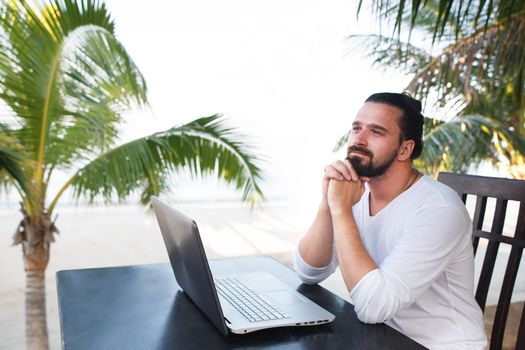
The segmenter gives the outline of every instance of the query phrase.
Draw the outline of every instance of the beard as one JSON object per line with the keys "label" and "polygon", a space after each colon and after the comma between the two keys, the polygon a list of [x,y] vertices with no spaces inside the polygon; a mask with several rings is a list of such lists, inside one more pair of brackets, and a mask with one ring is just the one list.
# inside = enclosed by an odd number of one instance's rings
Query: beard
{"label": "beard", "polygon": [[[383,175],[393,163],[397,157],[397,150],[394,149],[392,153],[387,157],[383,160],[376,163],[374,163],[374,154],[369,150],[365,148],[358,146],[353,145],[348,148],[347,158],[356,172],[358,176],[369,177],[377,177]],[[362,156],[353,156],[349,154],[353,151],[357,151],[367,156],[368,160]]]}

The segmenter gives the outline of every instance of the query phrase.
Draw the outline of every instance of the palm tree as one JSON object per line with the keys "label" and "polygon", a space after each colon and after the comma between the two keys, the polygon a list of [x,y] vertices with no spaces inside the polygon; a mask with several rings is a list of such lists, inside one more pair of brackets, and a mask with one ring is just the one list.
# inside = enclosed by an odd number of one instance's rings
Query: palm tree
{"label": "palm tree", "polygon": [[[442,117],[426,120],[425,147],[419,165],[433,173],[442,170],[465,172],[469,167],[487,159],[499,165],[505,164],[513,177],[525,178],[523,166],[525,145],[525,1],[466,1],[454,0],[402,1],[374,0],[372,7],[380,19],[388,24],[393,22],[394,35],[351,36],[349,40],[360,45],[376,65],[399,69],[414,76],[405,89],[427,104],[441,108]],[[432,45],[428,47],[418,47],[409,42],[412,29],[432,37]],[[408,40],[401,39],[408,33]]]}
{"label": "palm tree", "polygon": [[[96,0],[52,0],[48,4],[30,3],[26,0],[11,0],[0,3],[0,116],[0,186],[17,191],[20,197],[23,217],[14,236],[14,243],[22,246],[26,277],[26,336],[28,349],[48,349],[45,304],[45,270],[48,264],[53,236],[58,230],[52,218],[58,202],[69,187],[77,197],[83,196],[92,201],[96,198],[121,200],[138,191],[143,204],[148,203],[151,195],[156,195],[167,188],[170,175],[184,169],[189,169],[193,175],[212,174],[243,190],[243,199],[256,200],[260,195],[261,171],[249,148],[219,115],[214,115],[119,145],[117,127],[122,120],[121,113],[135,105],[147,105],[146,84],[139,70],[114,35],[114,23],[104,4]],[[57,193],[49,193],[48,185],[56,176],[57,170],[67,171],[71,176]]]}

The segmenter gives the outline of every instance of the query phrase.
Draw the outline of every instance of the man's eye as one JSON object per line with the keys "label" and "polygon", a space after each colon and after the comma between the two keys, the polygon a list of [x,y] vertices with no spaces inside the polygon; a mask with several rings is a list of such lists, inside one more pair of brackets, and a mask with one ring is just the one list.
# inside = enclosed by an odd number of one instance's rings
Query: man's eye
{"label": "man's eye", "polygon": [[354,131],[358,131],[362,129],[359,127],[353,127],[352,130]]}
{"label": "man's eye", "polygon": [[380,131],[376,130],[372,130],[371,132],[375,135],[382,135],[382,133]]}

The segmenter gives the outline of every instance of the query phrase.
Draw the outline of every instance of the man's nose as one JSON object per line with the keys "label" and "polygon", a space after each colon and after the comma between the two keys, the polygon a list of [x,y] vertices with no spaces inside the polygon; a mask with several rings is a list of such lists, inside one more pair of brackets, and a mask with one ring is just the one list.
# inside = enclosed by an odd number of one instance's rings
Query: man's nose
{"label": "man's nose", "polygon": [[367,146],[367,132],[364,130],[362,130],[357,133],[354,134],[352,138],[354,140],[351,140],[354,145],[363,146]]}

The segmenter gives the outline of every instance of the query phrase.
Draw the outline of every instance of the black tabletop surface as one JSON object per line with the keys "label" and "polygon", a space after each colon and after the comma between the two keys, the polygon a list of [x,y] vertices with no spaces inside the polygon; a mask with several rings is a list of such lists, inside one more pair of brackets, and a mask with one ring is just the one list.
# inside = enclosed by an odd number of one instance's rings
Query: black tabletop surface
{"label": "black tabletop surface", "polygon": [[245,257],[209,261],[212,271],[249,272],[254,271],[267,271],[337,316],[333,324],[311,327],[293,327],[264,330],[243,335],[222,336],[181,290],[177,284],[169,264],[142,265],[61,271],[57,273],[57,282],[62,339],[62,348],[67,350],[96,349],[285,349],[426,349],[420,345],[384,324],[374,325],[363,324],[357,318],[352,305],[318,285],[303,285],[292,270],[269,257]]}

